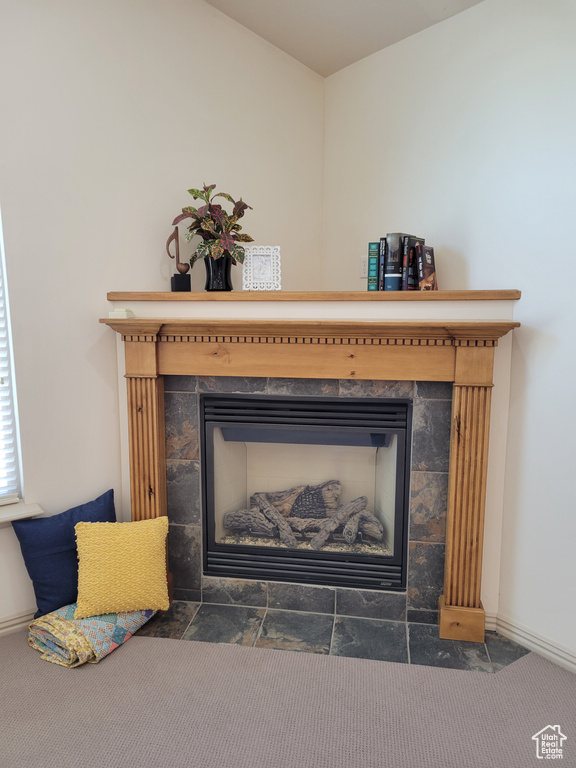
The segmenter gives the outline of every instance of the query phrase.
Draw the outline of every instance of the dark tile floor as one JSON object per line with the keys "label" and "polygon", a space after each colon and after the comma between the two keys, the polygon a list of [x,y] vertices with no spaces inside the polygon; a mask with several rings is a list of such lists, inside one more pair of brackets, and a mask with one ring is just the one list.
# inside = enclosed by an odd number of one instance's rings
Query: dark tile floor
{"label": "dark tile floor", "polygon": [[484,644],[439,639],[436,625],[424,623],[395,621],[283,610],[269,608],[174,601],[168,611],[158,613],[138,631],[138,635],[197,641],[237,644],[265,648],[334,655],[475,671],[496,672],[525,655],[528,650],[494,632],[487,632]]}

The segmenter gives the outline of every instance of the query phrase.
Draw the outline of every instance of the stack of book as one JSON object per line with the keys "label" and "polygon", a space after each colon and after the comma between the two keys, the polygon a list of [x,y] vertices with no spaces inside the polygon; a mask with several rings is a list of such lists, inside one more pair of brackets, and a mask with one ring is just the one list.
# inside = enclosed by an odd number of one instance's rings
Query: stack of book
{"label": "stack of book", "polygon": [[424,239],[406,233],[389,233],[377,242],[370,242],[368,248],[368,278],[367,287],[368,291],[431,290],[438,290],[434,254],[434,248],[426,245]]}

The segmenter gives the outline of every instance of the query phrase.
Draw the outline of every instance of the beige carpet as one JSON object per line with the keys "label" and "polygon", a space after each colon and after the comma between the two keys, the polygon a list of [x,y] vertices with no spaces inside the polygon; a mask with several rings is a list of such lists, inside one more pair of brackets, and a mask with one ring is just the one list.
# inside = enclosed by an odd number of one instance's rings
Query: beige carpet
{"label": "beige carpet", "polygon": [[496,674],[462,671],[265,649],[141,637],[134,637],[100,663],[70,670],[42,661],[38,652],[28,648],[24,631],[0,638],[0,765],[4,768],[190,768],[420,768],[526,768],[544,764],[536,758],[536,743],[531,737],[547,725],[559,725],[564,736],[564,758],[553,761],[564,768],[576,766],[576,676],[531,653]]}

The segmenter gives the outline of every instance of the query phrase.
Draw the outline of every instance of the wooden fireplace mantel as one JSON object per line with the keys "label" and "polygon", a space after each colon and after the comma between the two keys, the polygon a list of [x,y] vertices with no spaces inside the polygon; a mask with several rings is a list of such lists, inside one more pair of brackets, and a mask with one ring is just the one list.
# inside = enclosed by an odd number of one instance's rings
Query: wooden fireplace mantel
{"label": "wooden fireplace mantel", "polygon": [[127,376],[189,375],[294,377],[299,378],[393,379],[441,381],[487,385],[492,385],[493,348],[499,339],[519,324],[509,321],[448,322],[434,321],[410,321],[258,320],[118,319],[101,319],[121,335],[125,345]]}
{"label": "wooden fireplace mantel", "polygon": [[[440,600],[440,637],[483,642],[486,619],[480,598],[485,498],[494,351],[499,339],[520,325],[516,321],[478,321],[300,320],[149,318],[107,318],[99,320],[120,334],[124,343],[128,400],[131,500],[133,520],[166,514],[163,387],[164,375],[238,376],[433,381],[452,381],[453,394],[444,592]],[[116,298],[128,294],[108,294]]]}
{"label": "wooden fireplace mantel", "polygon": [[349,301],[375,303],[419,302],[430,303],[453,301],[514,301],[520,298],[521,292],[516,289],[496,290],[460,290],[395,292],[375,291],[294,291],[192,292],[132,292],[112,291],[107,294],[108,301],[133,302],[161,302],[178,303],[215,302],[220,303],[239,302],[243,303],[258,302],[345,302]]}

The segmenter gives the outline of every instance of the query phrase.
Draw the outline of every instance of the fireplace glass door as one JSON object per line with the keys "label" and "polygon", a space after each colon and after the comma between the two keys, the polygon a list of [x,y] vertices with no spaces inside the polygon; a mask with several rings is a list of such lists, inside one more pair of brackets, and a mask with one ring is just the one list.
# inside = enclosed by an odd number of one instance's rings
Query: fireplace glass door
{"label": "fireplace glass door", "polygon": [[404,400],[298,398],[259,396],[202,395],[201,402],[204,535],[204,570],[206,574],[385,589],[404,588],[408,493],[411,402]]}

